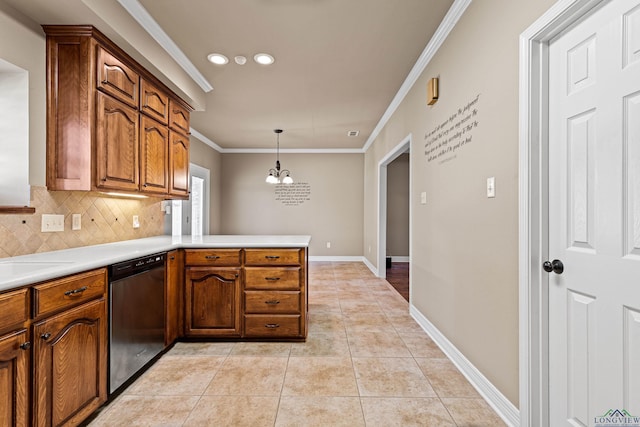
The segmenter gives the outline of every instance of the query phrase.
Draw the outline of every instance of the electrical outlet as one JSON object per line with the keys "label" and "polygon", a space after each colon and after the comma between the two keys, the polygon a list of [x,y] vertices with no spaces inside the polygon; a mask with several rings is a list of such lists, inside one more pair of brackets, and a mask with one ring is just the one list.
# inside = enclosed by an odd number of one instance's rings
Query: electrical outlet
{"label": "electrical outlet", "polygon": [[81,228],[81,214],[73,214],[72,217],[72,230],[80,230]]}
{"label": "electrical outlet", "polygon": [[426,192],[421,192],[421,204],[426,204],[427,200],[427,197]]}
{"label": "electrical outlet", "polygon": [[133,228],[139,228],[140,226],[139,220],[139,216],[137,215],[133,215]]}
{"label": "electrical outlet", "polygon": [[55,232],[64,231],[64,215],[47,214],[43,214],[41,224],[41,232]]}

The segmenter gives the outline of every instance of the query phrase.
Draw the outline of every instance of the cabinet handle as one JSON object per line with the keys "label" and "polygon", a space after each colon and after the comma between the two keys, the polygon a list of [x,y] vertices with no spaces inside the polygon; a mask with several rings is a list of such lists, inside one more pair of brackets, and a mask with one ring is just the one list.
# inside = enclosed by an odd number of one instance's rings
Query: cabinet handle
{"label": "cabinet handle", "polygon": [[82,287],[77,289],[67,291],[63,294],[66,296],[75,296],[75,295],[83,293],[88,288],[85,286]]}
{"label": "cabinet handle", "polygon": [[18,347],[23,350],[27,350],[31,347],[31,343],[28,341],[26,342],[25,342]]}
{"label": "cabinet handle", "polygon": [[264,302],[266,303],[264,304],[272,305],[276,305],[280,303],[280,301],[278,300],[269,300]]}
{"label": "cabinet handle", "polygon": [[171,255],[170,260],[175,260],[175,258],[176,257],[172,256]]}
{"label": "cabinet handle", "polygon": [[281,256],[267,255],[266,254],[265,258],[271,260],[279,259],[280,257]]}
{"label": "cabinet handle", "polygon": [[278,277],[265,277],[265,280],[268,281],[277,281],[281,279]]}
{"label": "cabinet handle", "polygon": [[45,333],[41,335],[41,339],[46,340],[50,338],[51,337],[51,333],[47,333],[49,332]]}
{"label": "cabinet handle", "polygon": [[265,328],[273,329],[281,327],[279,326],[281,325],[274,323],[268,323],[270,324],[265,324]]}
{"label": "cabinet handle", "polygon": [[101,180],[102,182],[106,182],[107,180],[106,176],[105,178],[102,178]]}
{"label": "cabinet handle", "polygon": [[205,259],[215,260],[220,258],[220,256],[214,255],[208,255],[204,257],[206,258]]}

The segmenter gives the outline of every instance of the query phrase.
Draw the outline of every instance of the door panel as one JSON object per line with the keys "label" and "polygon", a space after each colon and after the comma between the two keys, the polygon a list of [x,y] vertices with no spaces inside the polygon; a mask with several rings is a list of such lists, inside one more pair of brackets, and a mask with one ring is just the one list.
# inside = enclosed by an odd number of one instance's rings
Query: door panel
{"label": "door panel", "polygon": [[551,425],[595,426],[597,418],[612,410],[624,410],[635,416],[640,415],[640,337],[638,320],[640,311],[640,248],[640,61],[636,57],[640,36],[639,0],[615,0],[607,3],[552,41],[549,50],[549,258],[564,262],[564,272],[549,274],[549,404]]}

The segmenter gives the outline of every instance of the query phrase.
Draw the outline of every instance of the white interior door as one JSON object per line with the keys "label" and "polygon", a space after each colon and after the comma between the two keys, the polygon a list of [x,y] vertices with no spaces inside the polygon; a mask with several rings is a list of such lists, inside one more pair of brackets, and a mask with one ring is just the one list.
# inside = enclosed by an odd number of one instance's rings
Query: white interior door
{"label": "white interior door", "polygon": [[551,42],[549,52],[549,257],[563,263],[564,271],[560,272],[559,263],[549,274],[549,407],[552,426],[570,425],[585,426],[605,425],[604,415],[630,414],[640,417],[640,0],[612,0]]}

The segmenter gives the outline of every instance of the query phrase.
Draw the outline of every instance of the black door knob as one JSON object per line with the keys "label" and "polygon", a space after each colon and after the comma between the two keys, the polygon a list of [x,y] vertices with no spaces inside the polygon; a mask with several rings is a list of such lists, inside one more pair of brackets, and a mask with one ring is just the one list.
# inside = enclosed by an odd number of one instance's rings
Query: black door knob
{"label": "black door knob", "polygon": [[553,272],[557,274],[562,274],[564,270],[564,266],[562,262],[561,261],[556,259],[557,260],[549,261],[545,261],[543,264],[543,270],[549,273]]}

